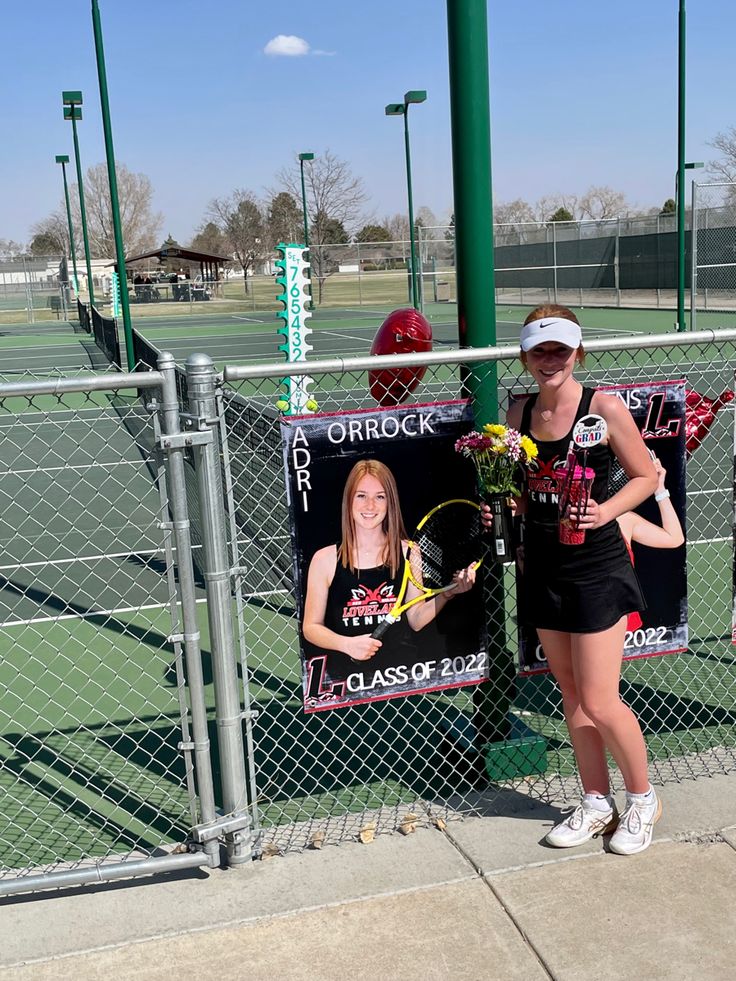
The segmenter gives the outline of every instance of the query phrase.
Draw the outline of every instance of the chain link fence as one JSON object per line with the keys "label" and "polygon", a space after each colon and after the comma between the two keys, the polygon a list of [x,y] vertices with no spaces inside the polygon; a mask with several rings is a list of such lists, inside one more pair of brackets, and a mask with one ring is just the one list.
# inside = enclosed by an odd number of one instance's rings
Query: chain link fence
{"label": "chain link fence", "polygon": [[[173,420],[166,416],[165,377],[157,373],[145,376],[106,375],[0,384],[0,536],[3,558],[0,573],[0,681],[4,694],[0,715],[0,781],[4,802],[0,818],[0,894],[97,881],[216,862],[218,838],[202,829],[215,818],[204,693],[198,642],[205,592],[194,588],[183,485],[177,488],[173,452],[164,445],[162,433],[177,432],[178,409]],[[173,366],[168,381],[177,408]]]}
{"label": "chain link fence", "polygon": [[[4,565],[0,573],[0,676],[5,694],[0,714],[0,778],[5,804],[0,822],[0,894],[140,874],[181,865],[215,864],[223,842],[230,865],[278,852],[511,808],[522,794],[558,803],[578,792],[577,778],[557,688],[547,675],[519,676],[513,570],[486,572],[484,586],[491,666],[487,683],[305,715],[279,413],[274,409],[285,365],[229,367],[219,379],[207,355],[191,355],[184,370],[135,334],[139,372],[0,384],[0,487]],[[687,653],[630,661],[623,668],[622,694],[642,720],[656,783],[736,771],[736,668],[731,641],[733,562],[733,415],[730,405],[719,412],[708,435],[687,461],[687,523],[690,644]],[[732,389],[736,355],[736,331],[590,341],[582,381],[600,385],[679,379],[707,398]],[[497,375],[501,407],[530,384],[512,347],[411,356],[427,368],[415,401],[429,403],[456,399]],[[377,359],[362,358],[289,367],[314,378],[312,393],[325,413],[374,406],[366,380]]]}
{"label": "chain link fence", "polygon": [[703,183],[694,182],[692,186],[692,208],[693,254],[691,301],[691,329],[697,329],[697,312],[702,311],[728,312],[736,316],[736,183],[731,182]]}
{"label": "chain link fence", "polygon": [[31,324],[40,321],[67,320],[73,303],[73,294],[67,281],[65,260],[59,256],[39,257],[22,256],[12,259],[0,259],[0,324]]}
{"label": "chain link fence", "polygon": [[[519,677],[514,576],[508,566],[500,579],[485,579],[491,659],[490,679],[484,685],[304,715],[301,708],[299,639],[279,425],[274,408],[281,368],[226,368],[223,395],[225,429],[224,456],[234,566],[241,570],[235,580],[235,609],[250,706],[258,713],[252,729],[252,767],[261,845],[280,850],[399,828],[407,821],[434,821],[501,808],[510,790],[558,802],[577,792],[574,760],[563,718],[558,690],[548,675]],[[733,413],[723,409],[708,436],[687,464],[687,516],[690,652],[627,662],[623,672],[622,695],[641,719],[652,761],[653,781],[657,783],[736,770],[736,666],[731,648],[733,473]],[[613,342],[592,341],[582,381],[602,385],[686,378],[689,387],[710,398],[733,387],[736,331],[682,342],[660,337]],[[423,403],[455,399],[497,367],[501,405],[529,386],[514,350],[497,350],[494,360],[473,362],[469,381],[459,367],[466,354],[428,356],[422,387],[413,398]],[[375,406],[368,393],[367,370],[377,362],[365,360],[308,365],[313,395],[325,413]],[[494,784],[485,787],[484,742],[492,740]],[[612,772],[613,786],[621,787],[620,775]]]}

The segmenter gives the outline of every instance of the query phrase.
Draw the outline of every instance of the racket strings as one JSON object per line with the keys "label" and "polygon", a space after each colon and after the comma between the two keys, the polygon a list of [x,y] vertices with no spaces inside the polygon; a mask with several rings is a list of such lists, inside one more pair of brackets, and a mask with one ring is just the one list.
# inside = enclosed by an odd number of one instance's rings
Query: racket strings
{"label": "racket strings", "polygon": [[426,589],[439,589],[451,584],[456,574],[481,558],[481,528],[479,511],[468,506],[446,507],[436,511],[418,534],[416,541],[417,548],[410,562],[413,575],[422,577],[416,581]]}

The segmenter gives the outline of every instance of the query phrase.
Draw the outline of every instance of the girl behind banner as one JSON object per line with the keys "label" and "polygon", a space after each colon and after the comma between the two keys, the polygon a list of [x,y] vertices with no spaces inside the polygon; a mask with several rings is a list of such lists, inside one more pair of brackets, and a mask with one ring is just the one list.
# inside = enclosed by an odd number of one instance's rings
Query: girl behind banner
{"label": "girl behind banner", "polygon": [[[537,384],[538,392],[511,405],[507,423],[535,440],[539,449],[539,470],[530,475],[518,511],[525,514],[524,565],[521,587],[527,619],[537,631],[551,670],[561,688],[564,712],[585,796],[570,815],[549,832],[545,841],[556,847],[575,846],[599,834],[615,830],[609,848],[624,855],[647,849],[662,808],[649,782],[646,747],[638,720],[620,698],[619,685],[627,614],[645,607],[640,587],[615,518],[631,510],[653,493],[658,483],[654,468],[632,416],[619,398],[583,387],[574,377],[574,366],[584,360],[581,330],[576,316],[567,308],[549,304],[536,309],[526,318],[521,334],[521,360]],[[572,508],[571,516],[586,533],[584,544],[559,543],[555,462],[564,462],[575,422],[590,413],[604,417],[608,436],[588,452],[587,465],[596,471],[590,498],[584,506]],[[628,798],[620,819],[610,791],[606,751],[610,752],[622,773]],[[622,490],[608,498],[608,478],[614,453],[630,479]]]}

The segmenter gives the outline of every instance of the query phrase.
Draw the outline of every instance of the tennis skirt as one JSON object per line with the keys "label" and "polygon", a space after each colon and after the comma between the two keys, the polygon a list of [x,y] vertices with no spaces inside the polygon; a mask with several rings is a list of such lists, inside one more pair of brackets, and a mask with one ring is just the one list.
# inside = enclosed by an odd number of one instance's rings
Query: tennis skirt
{"label": "tennis skirt", "polygon": [[626,553],[622,560],[599,566],[594,575],[589,567],[584,576],[573,572],[555,569],[554,564],[538,562],[525,563],[519,594],[519,619],[528,626],[572,633],[594,633],[609,629],[630,613],[644,611],[646,606],[639,579]]}

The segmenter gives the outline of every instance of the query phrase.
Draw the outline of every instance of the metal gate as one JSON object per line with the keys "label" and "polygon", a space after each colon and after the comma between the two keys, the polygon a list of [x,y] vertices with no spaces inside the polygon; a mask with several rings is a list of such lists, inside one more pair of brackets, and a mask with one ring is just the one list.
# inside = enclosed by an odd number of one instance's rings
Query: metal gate
{"label": "metal gate", "polygon": [[0,895],[219,863],[213,782],[199,638],[204,596],[193,577],[183,474],[184,437],[180,436],[173,360],[162,371],[145,375],[90,375],[45,381],[23,381],[0,384],[0,686],[0,781],[4,802],[0,819]]}

